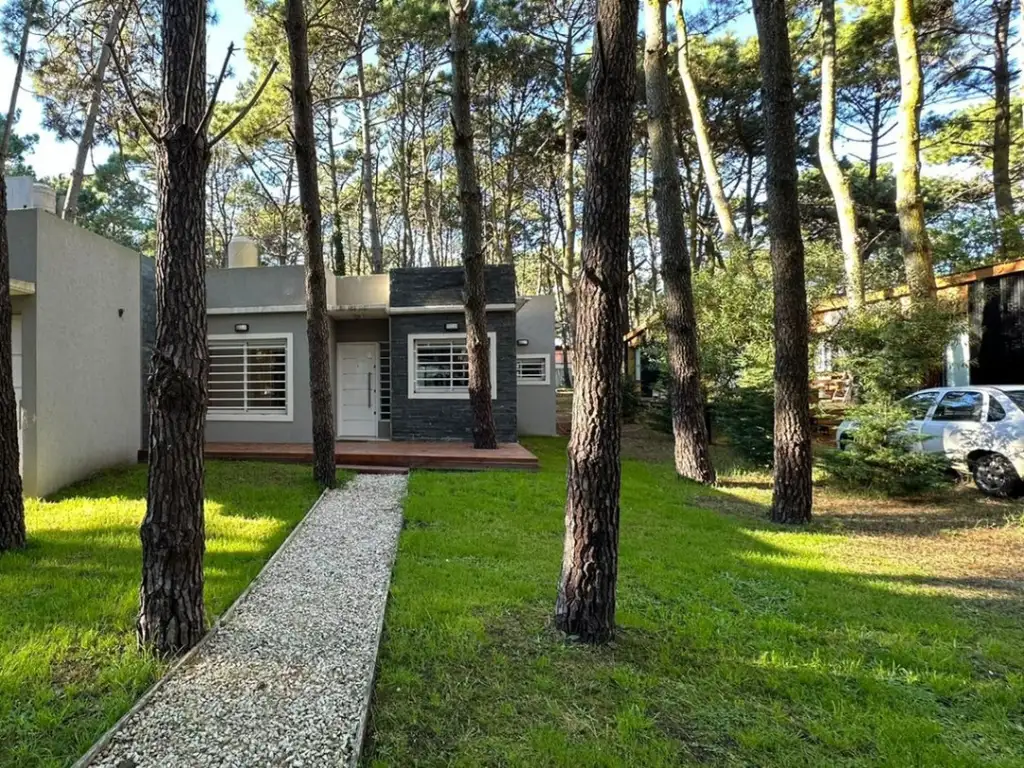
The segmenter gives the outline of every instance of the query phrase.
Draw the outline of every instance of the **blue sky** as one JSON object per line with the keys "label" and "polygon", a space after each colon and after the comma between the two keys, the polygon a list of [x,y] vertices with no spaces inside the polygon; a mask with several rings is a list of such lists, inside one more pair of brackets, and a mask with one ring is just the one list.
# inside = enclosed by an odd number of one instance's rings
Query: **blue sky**
{"label": "blue sky", "polygon": [[[235,78],[222,86],[221,97],[226,100],[232,98],[237,83],[244,80],[250,69],[242,46],[252,21],[244,6],[244,0],[214,0],[212,5],[219,22],[208,28],[208,66],[212,78],[219,69],[228,45],[233,41],[239,50],[231,60]],[[27,76],[22,80],[22,90],[18,100],[21,118],[16,128],[19,133],[39,133],[39,141],[35,151],[28,159],[38,177],[70,174],[78,147],[72,142],[59,142],[54,135],[41,129],[42,110],[41,103],[33,96],[31,78]],[[9,56],[1,56],[0,61],[0,80],[5,86],[0,96],[0,110],[6,111],[15,72],[15,59]],[[97,160],[102,160],[110,150],[97,149]]]}

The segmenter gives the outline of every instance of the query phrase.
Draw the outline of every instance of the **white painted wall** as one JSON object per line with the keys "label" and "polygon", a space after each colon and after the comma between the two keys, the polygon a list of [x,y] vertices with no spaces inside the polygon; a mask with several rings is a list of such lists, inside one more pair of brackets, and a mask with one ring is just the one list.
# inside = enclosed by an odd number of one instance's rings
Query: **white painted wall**
{"label": "white painted wall", "polygon": [[103,468],[137,461],[141,426],[139,254],[49,214],[38,212],[34,347],[35,355],[35,394],[33,411],[24,415],[35,425],[35,469],[33,486],[25,492],[42,496]]}

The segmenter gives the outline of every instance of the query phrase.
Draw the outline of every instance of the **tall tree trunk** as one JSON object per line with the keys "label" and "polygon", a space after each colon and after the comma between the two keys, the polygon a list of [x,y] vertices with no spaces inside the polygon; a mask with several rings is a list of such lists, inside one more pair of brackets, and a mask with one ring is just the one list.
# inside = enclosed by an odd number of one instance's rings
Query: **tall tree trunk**
{"label": "tall tree trunk", "polygon": [[995,109],[993,133],[993,178],[995,203],[999,232],[1001,259],[1018,258],[1024,250],[1024,241],[1015,215],[1010,168],[1011,121],[1011,78],[1009,62],[1009,28],[1012,10],[1012,0],[995,0],[994,7],[995,14],[994,65]]}
{"label": "tall tree trunk", "polygon": [[321,202],[318,184],[316,140],[313,121],[312,95],[310,87],[307,24],[303,0],[287,0],[285,22],[291,69],[291,95],[293,119],[292,135],[298,176],[298,189],[306,247],[305,253],[307,336],[309,350],[310,396],[312,415],[313,477],[322,489],[334,487],[336,478],[335,459],[335,427],[330,378],[329,325],[327,311],[325,266],[323,255]]}
{"label": "tall tree trunk", "polygon": [[453,81],[451,115],[453,130],[453,145],[457,169],[462,236],[462,254],[465,277],[464,295],[469,371],[469,394],[473,417],[473,442],[476,449],[496,449],[497,445],[491,394],[489,339],[487,329],[482,204],[475,163],[471,114],[471,96],[472,92],[470,51],[472,40],[471,18],[475,8],[474,0],[449,0]]}
{"label": "tall tree trunk", "polygon": [[149,410],[151,414],[147,511],[141,526],[143,578],[140,592],[139,641],[160,655],[179,654],[193,647],[205,631],[203,594],[204,522],[204,440],[206,416],[208,361],[204,249],[206,174],[210,152],[202,124],[206,102],[206,6],[191,0],[163,0],[162,29],[162,116],[156,145],[158,200],[156,265],[156,336],[148,385]]}
{"label": "tall tree trunk", "polygon": [[880,94],[876,92],[873,99],[872,113],[870,131],[868,169],[868,188],[869,208],[866,225],[868,241],[863,249],[862,260],[869,258],[877,243],[878,227],[877,215],[878,207],[878,169],[882,123],[882,99]]}
{"label": "tall tree trunk", "polygon": [[819,129],[819,153],[823,172],[832,193],[836,209],[844,261],[847,303],[850,310],[856,312],[864,305],[864,290],[860,249],[855,210],[849,182],[843,172],[836,155],[834,144],[836,96],[835,65],[836,45],[835,0],[821,0],[822,52],[821,57],[821,119]]}
{"label": "tall tree trunk", "polygon": [[920,187],[920,147],[919,126],[923,100],[922,72],[917,43],[917,31],[914,17],[913,0],[894,0],[894,29],[901,83],[896,156],[896,202],[909,295],[913,302],[935,299],[936,291],[931,249],[925,222],[923,200]]}
{"label": "tall tree trunk", "polygon": [[107,26],[96,67],[91,79],[92,93],[76,155],[76,159],[62,211],[62,218],[69,221],[74,221],[77,215],[78,198],[82,187],[86,163],[89,151],[92,147],[96,121],[101,103],[106,69],[109,62],[110,48],[118,34],[126,3],[118,1],[113,4],[110,19]]}
{"label": "tall tree trunk", "polygon": [[438,266],[438,259],[434,239],[433,215],[429,157],[430,157],[426,123],[427,117],[429,75],[425,59],[423,63],[424,71],[421,86],[419,111],[422,185],[422,202],[424,221],[426,231],[425,236],[428,259],[428,264],[432,267]]}
{"label": "tall tree trunk", "polygon": [[667,72],[666,0],[645,0],[645,72],[649,146],[652,160],[654,194],[666,297],[665,325],[668,337],[669,391],[675,447],[675,467],[679,475],[702,483],[713,484],[716,478],[709,451],[709,437],[704,416],[705,407],[701,383],[696,322],[691,283],[691,265],[687,251],[678,166],[674,145],[671,106],[671,89]]}
{"label": "tall tree trunk", "polygon": [[367,219],[368,232],[370,240],[370,264],[372,273],[379,274],[383,272],[383,250],[380,233],[374,181],[374,159],[372,145],[371,120],[369,97],[366,86],[364,59],[362,44],[362,36],[360,34],[356,48],[357,82],[360,111],[362,154],[362,179],[364,202]]}
{"label": "tall tree trunk", "polygon": [[332,272],[338,276],[344,276],[346,272],[344,242],[337,161],[337,152],[334,140],[334,119],[332,111],[329,106],[326,113],[329,171],[331,190],[332,220],[331,254]]}
{"label": "tall tree trunk", "polygon": [[574,42],[570,35],[563,48],[563,127],[565,135],[563,157],[564,193],[563,205],[564,209],[564,237],[562,259],[562,266],[559,272],[559,280],[564,301],[568,332],[563,340],[563,354],[574,347],[576,308],[576,254],[575,243],[577,229],[575,211],[575,149],[573,95],[573,46]]}
{"label": "tall tree trunk", "polygon": [[[20,86],[26,62],[29,38],[38,0],[29,0],[26,5],[24,24],[20,40],[14,80],[2,137],[0,137],[0,159],[5,162],[10,139],[17,116],[17,103],[20,92]],[[5,166],[0,164],[0,174],[4,171]]]}
{"label": "tall tree trunk", "polygon": [[582,267],[578,291],[572,434],[569,442],[563,559],[554,620],[560,631],[585,643],[604,643],[614,634],[618,556],[623,345],[622,336],[626,328],[627,266],[629,243],[630,172],[635,78],[638,3],[630,0],[597,0],[593,62],[588,89],[586,185],[584,196]]}
{"label": "tall tree trunk", "polygon": [[775,346],[774,483],[771,520],[784,523],[805,523],[811,519],[812,494],[808,348],[809,329],[804,270],[804,249],[801,236],[797,188],[796,139],[792,70],[785,0],[754,0],[754,10],[759,40],[767,174],[767,220],[773,271]]}
{"label": "tall tree trunk", "polygon": [[683,5],[683,0],[676,1],[677,52],[678,68],[684,89],[700,159],[706,182],[726,244],[730,245],[739,239],[733,215],[725,193],[710,141],[699,94],[692,73],[689,60],[688,38]]}
{"label": "tall tree trunk", "polygon": [[0,150],[0,552],[23,547],[26,541],[26,534],[22,482],[20,469],[18,404],[14,387],[12,351],[12,308],[10,290],[10,257],[7,226],[7,203],[6,178],[3,172],[5,153]]}

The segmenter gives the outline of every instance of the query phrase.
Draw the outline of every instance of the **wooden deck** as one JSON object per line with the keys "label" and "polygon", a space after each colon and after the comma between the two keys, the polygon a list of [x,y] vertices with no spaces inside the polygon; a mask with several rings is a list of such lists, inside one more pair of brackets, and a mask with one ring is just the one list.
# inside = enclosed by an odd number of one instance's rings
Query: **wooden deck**
{"label": "wooden deck", "polygon": [[[531,471],[539,468],[538,458],[518,443],[503,443],[495,450],[475,450],[470,443],[382,441],[338,441],[335,446],[336,463],[341,468],[350,468],[369,472],[403,469],[464,470],[510,469]],[[206,443],[205,456],[210,459],[312,463],[312,445],[288,443]],[[139,458],[145,460],[144,452]]]}

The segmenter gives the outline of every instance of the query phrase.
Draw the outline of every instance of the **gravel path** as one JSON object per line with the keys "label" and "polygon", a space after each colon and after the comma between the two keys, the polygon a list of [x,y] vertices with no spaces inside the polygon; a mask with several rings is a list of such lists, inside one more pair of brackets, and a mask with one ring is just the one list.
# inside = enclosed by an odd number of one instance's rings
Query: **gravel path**
{"label": "gravel path", "polygon": [[176,670],[142,709],[127,719],[89,765],[110,768],[198,766],[311,766],[348,765],[358,751],[373,675],[392,562],[401,525],[401,503],[406,487],[405,475],[359,475],[341,490],[327,493],[219,629],[192,659]]}

